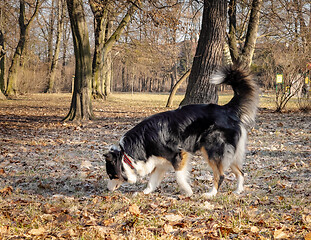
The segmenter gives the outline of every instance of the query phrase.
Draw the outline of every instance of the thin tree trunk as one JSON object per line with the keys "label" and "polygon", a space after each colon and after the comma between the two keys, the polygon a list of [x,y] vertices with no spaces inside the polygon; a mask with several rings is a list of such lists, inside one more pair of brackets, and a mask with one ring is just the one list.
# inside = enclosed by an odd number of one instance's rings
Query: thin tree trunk
{"label": "thin tree trunk", "polygon": [[[114,44],[118,41],[126,26],[127,26],[135,12],[137,10],[141,3],[141,1],[135,1],[131,6],[117,28],[107,40],[104,45],[103,50],[102,48],[103,53],[103,57],[102,61],[107,65],[105,66],[109,68],[111,67],[110,60],[106,58],[109,58],[109,55]],[[111,82],[110,84],[111,76],[111,72],[108,68],[106,71],[105,77],[105,81],[103,93],[107,94],[109,94],[104,97],[106,97],[110,94],[110,90]]]}
{"label": "thin tree trunk", "polygon": [[93,98],[104,98],[103,94],[101,85],[102,85],[103,72],[104,68],[103,57],[103,51],[104,43],[106,35],[106,30],[108,18],[108,2],[104,2],[100,3],[94,0],[89,0],[89,3],[94,16],[94,32],[95,46],[92,65],[92,92]]}
{"label": "thin tree trunk", "polygon": [[249,66],[251,65],[254,52],[256,44],[258,28],[259,24],[260,11],[262,4],[263,0],[253,0],[249,23],[245,42],[244,47],[242,51],[241,62],[245,64],[245,66]]}
{"label": "thin tree trunk", "polygon": [[249,67],[251,65],[256,43],[258,30],[260,13],[260,9],[262,5],[262,0],[253,0],[252,4],[252,8],[250,14],[249,22],[244,45],[240,54],[237,46],[236,31],[236,0],[230,0],[229,7],[229,26],[228,43],[230,48],[230,52],[232,60],[235,63],[239,62],[245,66]]}
{"label": "thin tree trunk", "polygon": [[49,78],[49,82],[48,87],[46,91],[50,93],[55,91],[54,87],[55,81],[56,70],[59,60],[59,56],[61,40],[63,32],[63,28],[64,8],[64,1],[62,0],[58,0],[58,14],[57,33],[56,40],[55,51],[51,61],[50,73]]}
{"label": "thin tree trunk", "polygon": [[6,95],[11,96],[16,94],[17,92],[17,74],[20,63],[20,60],[23,54],[23,53],[28,36],[29,31],[35,17],[37,16],[40,4],[39,0],[36,1],[36,4],[34,12],[27,23],[26,24],[25,15],[25,0],[20,0],[20,13],[19,18],[20,34],[20,38],[14,54],[12,60],[11,65],[9,69],[7,84]]}
{"label": "thin tree trunk", "polygon": [[2,30],[2,21],[0,24],[0,91],[2,95],[5,90],[5,61],[6,55],[4,43],[4,38]]}
{"label": "thin tree trunk", "polygon": [[229,5],[228,11],[229,21],[229,26],[228,41],[230,52],[231,58],[234,63],[238,62],[239,57],[239,53],[236,36],[236,0],[230,0]]}
{"label": "thin tree trunk", "polygon": [[73,92],[70,110],[68,114],[64,120],[78,121],[83,120],[87,121],[93,118],[93,114],[91,96],[92,63],[91,58],[89,39],[88,32],[87,24],[85,20],[85,15],[82,0],[67,0],[67,6],[69,14],[71,25],[75,56],[75,69],[74,90]]}
{"label": "thin tree trunk", "polygon": [[110,95],[111,91],[111,85],[112,67],[112,63],[111,50],[107,55],[106,53],[106,57],[103,69],[104,69],[102,86],[103,86],[102,92],[105,98],[106,98]]}
{"label": "thin tree trunk", "polygon": [[94,15],[95,47],[92,70],[93,73],[92,88],[94,98],[101,97],[99,98],[106,97],[110,94],[110,79],[111,70],[109,69],[111,66],[109,56],[110,58],[110,52],[112,48],[115,43],[120,37],[125,28],[128,24],[131,18],[137,9],[141,1],[136,1],[133,3],[115,31],[112,35],[108,37],[110,28],[109,25],[109,20],[108,13],[112,9],[109,9],[109,4],[106,2],[99,3],[93,0],[89,0],[92,11]]}
{"label": "thin tree trunk", "polygon": [[190,68],[189,70],[187,70],[184,74],[176,83],[173,87],[171,91],[167,102],[166,107],[172,107],[173,101],[173,100],[178,89],[183,82],[189,77],[191,70]]}
{"label": "thin tree trunk", "polygon": [[[65,68],[67,61],[66,62],[67,54],[67,50],[68,42],[70,34],[70,32],[68,32],[68,22],[65,22],[64,25],[63,33],[62,46],[62,53],[63,51],[62,58],[62,62],[61,75],[63,80],[66,79],[66,75]],[[66,19],[67,18],[64,18],[64,22]]]}
{"label": "thin tree trunk", "polygon": [[203,13],[202,26],[191,72],[189,77],[189,81],[186,92],[185,97],[180,105],[207,103],[217,103],[218,101],[217,90],[215,85],[209,84],[209,76],[222,64],[223,49],[223,45],[225,34],[226,14],[227,4],[227,0],[204,0],[204,8]]}
{"label": "thin tree trunk", "polygon": [[47,59],[49,64],[51,63],[53,55],[53,41],[54,31],[55,13],[55,0],[51,0],[51,10],[49,18],[49,25],[47,37],[47,43],[48,51],[47,49],[48,55],[48,59]]}

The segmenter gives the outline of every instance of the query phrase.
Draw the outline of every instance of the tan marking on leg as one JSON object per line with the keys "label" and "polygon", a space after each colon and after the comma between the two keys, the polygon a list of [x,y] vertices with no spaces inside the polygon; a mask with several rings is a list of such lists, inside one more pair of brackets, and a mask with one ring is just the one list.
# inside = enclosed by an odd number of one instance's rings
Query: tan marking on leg
{"label": "tan marking on leg", "polygon": [[230,166],[232,170],[232,171],[235,175],[237,180],[237,187],[235,191],[234,192],[234,193],[239,194],[243,191],[244,187],[243,188],[244,182],[244,178],[243,174],[244,175],[241,169],[238,164],[234,163]]}
{"label": "tan marking on leg", "polygon": [[218,164],[214,161],[210,159],[209,158],[205,148],[203,146],[201,149],[202,154],[207,161],[213,172],[213,179],[214,186],[218,191],[219,185],[220,183],[221,185],[220,179],[222,175],[223,178],[224,173],[222,163]]}
{"label": "tan marking on leg", "polygon": [[188,160],[189,156],[189,153],[185,151],[182,150],[181,153],[181,161],[178,167],[177,171],[183,170],[187,165]]}
{"label": "tan marking on leg", "polygon": [[208,155],[205,148],[203,146],[200,150],[204,158],[208,161],[209,159]]}

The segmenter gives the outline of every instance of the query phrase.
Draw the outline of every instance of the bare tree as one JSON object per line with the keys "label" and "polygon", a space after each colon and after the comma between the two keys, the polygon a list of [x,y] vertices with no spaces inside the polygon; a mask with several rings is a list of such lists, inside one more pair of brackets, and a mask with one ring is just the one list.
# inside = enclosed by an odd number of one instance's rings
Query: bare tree
{"label": "bare tree", "polygon": [[217,103],[218,99],[215,85],[209,84],[209,76],[222,64],[223,44],[225,36],[226,17],[227,1],[225,0],[204,0],[204,6],[202,24],[199,40],[190,75],[185,97],[181,103],[183,105],[194,103]]}
{"label": "bare tree", "polygon": [[30,29],[33,22],[38,13],[39,8],[42,2],[42,0],[36,0],[33,13],[30,17],[28,21],[26,20],[25,11],[25,7],[26,3],[25,0],[20,0],[19,17],[20,36],[19,41],[14,53],[10,68],[9,69],[7,84],[6,95],[10,96],[16,94],[17,92],[17,88],[16,84],[17,80],[17,75],[19,64],[25,48],[26,42],[27,42]]}
{"label": "bare tree", "polygon": [[93,95],[96,99],[98,97],[100,98],[109,96],[110,90],[110,79],[109,70],[111,67],[111,59],[110,52],[114,44],[117,42],[128,23],[140,4],[140,1],[134,1],[131,5],[126,14],[123,18],[114,32],[110,35],[111,29],[111,25],[109,19],[110,15],[114,13],[112,6],[112,1],[88,0],[91,7],[94,17],[95,50],[94,51],[92,73],[93,71]]}
{"label": "bare tree", "polygon": [[44,92],[53,92],[55,91],[54,87],[56,71],[57,66],[59,61],[59,57],[60,47],[63,31],[63,27],[64,11],[65,7],[64,4],[64,0],[56,0],[58,1],[57,14],[58,17],[57,22],[57,28],[56,41],[54,53],[51,60],[51,63],[49,75],[49,81],[47,90]]}
{"label": "bare tree", "polygon": [[[245,39],[241,40],[242,39],[237,40],[237,15],[236,11],[237,5],[237,0],[230,0],[229,5],[229,9],[228,13],[229,15],[229,27],[228,40],[230,51],[231,57],[233,62],[239,62],[247,66],[251,65],[256,43],[259,24],[260,11],[262,4],[262,0],[253,0],[251,8],[249,10],[250,13],[249,16],[248,26]],[[239,51],[238,44],[244,40],[244,44],[243,48]],[[240,32],[239,30],[241,36],[244,29],[241,27]],[[246,20],[244,23],[245,24]]]}
{"label": "bare tree", "polygon": [[93,118],[93,114],[91,96],[92,65],[90,48],[88,30],[87,24],[85,20],[85,13],[83,7],[83,0],[67,0],[67,6],[69,14],[72,32],[75,56],[75,69],[74,90],[73,92],[70,110],[68,114],[64,120],[72,120],[76,121],[85,120],[89,120]]}
{"label": "bare tree", "polygon": [[4,9],[0,8],[0,99],[6,99],[5,95],[3,93],[5,90],[5,60],[6,54],[5,49],[3,27],[4,23],[3,18],[3,10]]}
{"label": "bare tree", "polygon": [[189,77],[191,70],[190,68],[189,70],[187,70],[181,78],[176,82],[171,91],[167,102],[166,107],[172,107],[173,101],[173,99],[180,85]]}

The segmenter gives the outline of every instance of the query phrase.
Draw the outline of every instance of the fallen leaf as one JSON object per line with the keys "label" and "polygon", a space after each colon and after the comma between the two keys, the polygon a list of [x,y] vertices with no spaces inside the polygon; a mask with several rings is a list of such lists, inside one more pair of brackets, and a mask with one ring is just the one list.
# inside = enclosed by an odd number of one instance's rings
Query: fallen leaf
{"label": "fallen leaf", "polygon": [[9,226],[1,226],[0,229],[0,234],[5,234],[9,233]]}
{"label": "fallen leaf", "polygon": [[168,214],[170,215],[166,215],[165,217],[168,221],[173,222],[177,222],[182,220],[184,218],[182,216],[173,214]]}
{"label": "fallen leaf", "polygon": [[137,216],[140,215],[140,211],[139,207],[135,204],[131,205],[129,208],[129,212],[133,215]]}
{"label": "fallen leaf", "polygon": [[114,221],[114,220],[115,219],[112,218],[104,220],[102,224],[105,226],[107,226],[111,225]]}
{"label": "fallen leaf", "polygon": [[56,235],[60,238],[67,238],[74,237],[76,234],[73,229],[66,229],[64,230],[63,230]]}
{"label": "fallen leaf", "polygon": [[3,196],[10,195],[13,191],[13,187],[9,186],[7,187],[6,187],[2,189],[0,189],[0,194]]}
{"label": "fallen leaf", "polygon": [[173,227],[172,226],[168,224],[164,224],[164,228],[163,226],[164,230],[164,232],[167,233],[167,234],[172,232],[173,231]]}
{"label": "fallen leaf", "polygon": [[250,230],[250,231],[254,233],[258,233],[260,231],[258,227],[254,226],[252,226]]}
{"label": "fallen leaf", "polygon": [[215,206],[212,204],[209,203],[211,202],[205,201],[203,205],[203,208],[207,210],[214,210]]}
{"label": "fallen leaf", "polygon": [[222,235],[228,236],[229,234],[234,233],[236,232],[232,229],[234,228],[226,227],[219,227],[219,229]]}
{"label": "fallen leaf", "polygon": [[283,233],[283,229],[277,229],[279,230],[275,230],[273,237],[274,235],[274,239],[287,239],[289,237],[284,231]]}
{"label": "fallen leaf", "polygon": [[48,231],[43,227],[41,227],[37,229],[33,229],[28,232],[28,234],[36,236],[39,236],[44,234]]}
{"label": "fallen leaf", "polygon": [[310,232],[306,234],[304,238],[304,240],[311,240],[311,232]]}
{"label": "fallen leaf", "polygon": [[311,224],[311,215],[309,215],[303,214],[302,217],[303,222],[306,224]]}

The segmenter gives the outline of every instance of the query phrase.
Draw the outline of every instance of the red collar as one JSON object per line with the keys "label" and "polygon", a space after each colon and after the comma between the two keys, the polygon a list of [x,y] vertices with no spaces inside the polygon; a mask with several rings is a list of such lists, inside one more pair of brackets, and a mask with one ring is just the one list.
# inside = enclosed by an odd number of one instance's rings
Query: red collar
{"label": "red collar", "polygon": [[123,159],[126,164],[130,166],[131,169],[134,169],[134,167],[131,160],[130,159],[123,150]]}

